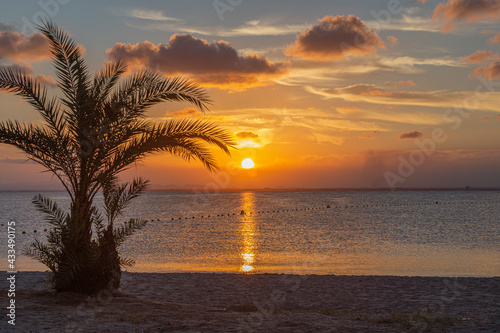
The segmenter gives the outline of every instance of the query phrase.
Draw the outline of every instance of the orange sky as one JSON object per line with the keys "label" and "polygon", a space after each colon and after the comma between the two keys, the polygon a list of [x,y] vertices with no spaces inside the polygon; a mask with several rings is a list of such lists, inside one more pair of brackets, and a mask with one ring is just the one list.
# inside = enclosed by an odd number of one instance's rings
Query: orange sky
{"label": "orange sky", "polygon": [[[153,188],[221,188],[431,187],[500,186],[498,171],[500,164],[500,43],[500,1],[480,1],[473,8],[464,0],[407,2],[394,9],[385,1],[336,1],[317,1],[305,3],[299,1],[245,2],[224,11],[210,3],[195,6],[189,1],[175,3],[151,2],[147,6],[133,1],[70,3],[60,6],[53,19],[84,45],[90,68],[95,71],[106,61],[122,59],[133,69],[152,68],[166,75],[185,75],[206,88],[214,103],[210,112],[204,114],[185,103],[165,103],[154,107],[147,115],[154,119],[192,117],[213,121],[233,133],[238,144],[229,157],[215,151],[222,172],[212,175],[195,162],[189,164],[175,157],[160,155],[147,158],[123,176],[142,175],[151,179]],[[55,85],[46,45],[24,22],[43,7],[14,4],[0,13],[0,66],[17,65],[36,75],[49,86]],[[53,187],[54,181],[13,148],[0,144],[0,190]],[[13,119],[29,122],[41,122],[36,112],[18,98],[0,92],[1,109],[0,120]],[[255,161],[255,169],[243,170],[238,166],[248,156]],[[84,13],[95,13],[95,22],[90,25]]]}

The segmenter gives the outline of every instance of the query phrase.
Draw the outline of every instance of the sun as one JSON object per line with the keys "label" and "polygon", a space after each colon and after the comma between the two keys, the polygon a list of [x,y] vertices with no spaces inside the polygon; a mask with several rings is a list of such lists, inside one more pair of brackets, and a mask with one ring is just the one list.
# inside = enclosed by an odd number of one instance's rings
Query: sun
{"label": "sun", "polygon": [[245,158],[241,163],[242,168],[246,169],[250,169],[254,167],[255,165],[255,164],[251,158]]}

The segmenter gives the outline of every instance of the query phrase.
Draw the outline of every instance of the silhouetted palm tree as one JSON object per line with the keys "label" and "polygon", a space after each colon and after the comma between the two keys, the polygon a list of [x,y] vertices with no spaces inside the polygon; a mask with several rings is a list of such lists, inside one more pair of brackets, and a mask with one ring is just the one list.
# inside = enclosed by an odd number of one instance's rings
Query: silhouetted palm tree
{"label": "silhouetted palm tree", "polygon": [[[166,78],[151,70],[140,71],[119,82],[126,69],[123,62],[107,63],[92,78],[82,57],[80,47],[61,29],[49,21],[37,27],[49,40],[59,86],[63,96],[49,98],[46,89],[33,77],[15,68],[0,69],[0,89],[15,93],[25,99],[40,113],[46,124],[42,126],[9,121],[0,123],[0,142],[18,147],[26,153],[28,158],[42,165],[59,179],[70,196],[71,202],[69,213],[62,211],[56,203],[40,194],[32,200],[53,227],[47,235],[47,244],[37,239],[25,253],[45,264],[52,272],[52,281],[57,290],[71,290],[88,293],[95,292],[103,288],[118,288],[120,280],[120,265],[132,265],[134,261],[119,257],[117,249],[128,236],[145,225],[145,221],[132,219],[123,225],[114,226],[116,219],[129,202],[144,190],[147,181],[139,179],[123,184],[117,182],[117,175],[148,154],[159,152],[167,152],[189,160],[198,159],[210,170],[216,169],[215,162],[206,145],[213,144],[228,154],[232,142],[231,136],[217,126],[198,120],[172,120],[156,123],[145,117],[145,111],[155,104],[166,101],[187,101],[203,111],[210,102],[204,90],[182,78]],[[105,210],[102,215],[93,204],[97,191],[103,191]]]}

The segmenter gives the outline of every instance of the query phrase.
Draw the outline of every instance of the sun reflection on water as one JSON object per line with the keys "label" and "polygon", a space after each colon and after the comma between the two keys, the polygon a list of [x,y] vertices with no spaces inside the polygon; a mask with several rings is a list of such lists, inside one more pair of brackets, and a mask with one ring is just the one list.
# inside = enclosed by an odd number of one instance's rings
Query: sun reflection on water
{"label": "sun reflection on water", "polygon": [[241,226],[240,230],[242,237],[242,244],[240,256],[241,260],[239,271],[243,273],[255,273],[255,269],[254,265],[255,261],[255,222],[251,213],[254,211],[254,193],[250,192],[244,192],[241,197],[241,208],[242,212],[241,217]]}

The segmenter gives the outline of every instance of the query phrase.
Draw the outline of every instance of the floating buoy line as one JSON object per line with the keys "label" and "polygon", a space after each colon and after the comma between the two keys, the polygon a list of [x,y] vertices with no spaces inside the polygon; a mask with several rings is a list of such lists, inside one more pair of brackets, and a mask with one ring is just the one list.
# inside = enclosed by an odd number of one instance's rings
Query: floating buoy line
{"label": "floating buoy line", "polygon": [[[500,201],[478,201],[456,202],[446,202],[434,201],[432,202],[396,204],[385,204],[363,205],[331,205],[329,204],[317,207],[305,207],[292,209],[268,210],[264,210],[250,211],[240,210],[240,213],[227,213],[211,214],[196,216],[192,215],[181,217],[173,217],[164,219],[165,222],[172,221],[199,219],[232,216],[254,216],[258,214],[286,213],[289,212],[302,212],[316,210],[324,210],[329,209],[336,210],[356,208],[366,208],[389,207],[421,206],[442,205],[456,205],[489,204],[500,204]],[[155,221],[160,222],[163,220],[158,218],[159,219],[146,219],[147,222],[153,222]],[[134,223],[136,219],[132,219],[123,223]],[[38,233],[43,233],[34,228],[33,233],[37,234]],[[27,231],[21,231],[21,234],[27,234]],[[43,232],[47,232],[49,229],[43,229]],[[1,224],[2,228],[7,224]]]}

